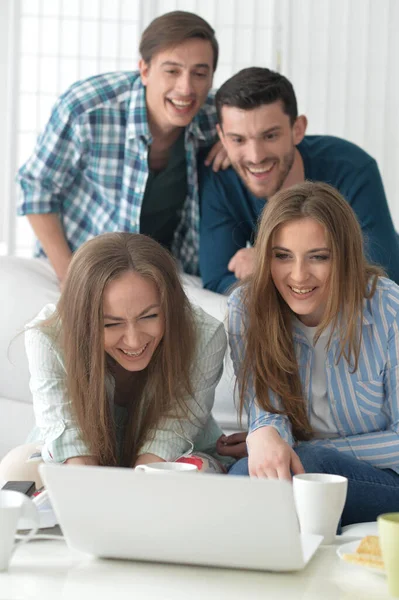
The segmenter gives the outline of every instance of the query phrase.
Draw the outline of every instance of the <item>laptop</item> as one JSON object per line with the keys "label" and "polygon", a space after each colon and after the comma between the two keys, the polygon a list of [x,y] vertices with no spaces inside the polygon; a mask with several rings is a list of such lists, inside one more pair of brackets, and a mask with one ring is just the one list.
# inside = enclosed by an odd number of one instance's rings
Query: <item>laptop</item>
{"label": "laptop", "polygon": [[211,474],[153,474],[122,468],[42,464],[39,470],[67,543],[70,547],[99,557],[272,571],[293,571],[302,569],[311,558],[322,541],[322,535],[300,535],[291,482]]}

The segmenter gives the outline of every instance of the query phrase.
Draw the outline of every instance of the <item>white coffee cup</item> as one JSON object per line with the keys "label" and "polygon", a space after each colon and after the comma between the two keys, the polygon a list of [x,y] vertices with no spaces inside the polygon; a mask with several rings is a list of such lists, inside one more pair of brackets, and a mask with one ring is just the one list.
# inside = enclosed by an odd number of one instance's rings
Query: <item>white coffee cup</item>
{"label": "white coffee cup", "polygon": [[345,503],[347,492],[348,481],[346,477],[332,474],[314,473],[306,473],[293,476],[293,487],[295,503],[301,531],[303,533],[318,534],[324,537],[323,544],[330,544],[334,541],[338,525]]}
{"label": "white coffee cup", "polygon": [[[0,490],[0,571],[7,571],[11,557],[16,548],[32,539],[39,527],[39,515],[36,507],[30,498],[20,492],[9,490]],[[15,536],[20,519],[24,520],[24,529],[27,525],[32,528],[29,533],[21,538],[17,545],[15,542]]]}
{"label": "white coffee cup", "polygon": [[141,471],[151,473],[181,473],[185,473],[189,474],[198,473],[198,469],[196,465],[186,463],[168,462],[156,462],[143,465],[139,465],[135,467],[135,471]]}

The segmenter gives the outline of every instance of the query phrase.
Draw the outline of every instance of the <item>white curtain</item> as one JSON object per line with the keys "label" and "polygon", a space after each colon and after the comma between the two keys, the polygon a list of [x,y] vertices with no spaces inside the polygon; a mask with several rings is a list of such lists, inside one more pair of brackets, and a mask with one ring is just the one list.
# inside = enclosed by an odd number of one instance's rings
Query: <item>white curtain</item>
{"label": "white curtain", "polygon": [[[31,153],[37,136],[49,118],[51,108],[58,95],[76,80],[105,71],[134,69],[137,64],[140,33],[153,18],[170,10],[188,10],[201,15],[215,28],[220,47],[220,59],[214,82],[216,87],[241,68],[254,65],[280,70],[293,82],[298,98],[299,110],[309,118],[309,133],[326,133],[344,137],[362,146],[377,159],[381,169],[393,217],[399,230],[399,114],[397,110],[399,95],[397,59],[399,55],[399,0],[0,0],[0,16],[8,19],[8,106],[0,106],[0,119],[7,114],[7,135],[0,137],[0,157],[7,156],[7,166],[0,167],[0,190],[4,190],[5,202],[0,202],[0,251],[25,255],[31,254],[33,235],[25,218],[14,217],[18,190],[14,183],[16,169]],[[4,38],[0,26],[0,53],[6,53]]]}

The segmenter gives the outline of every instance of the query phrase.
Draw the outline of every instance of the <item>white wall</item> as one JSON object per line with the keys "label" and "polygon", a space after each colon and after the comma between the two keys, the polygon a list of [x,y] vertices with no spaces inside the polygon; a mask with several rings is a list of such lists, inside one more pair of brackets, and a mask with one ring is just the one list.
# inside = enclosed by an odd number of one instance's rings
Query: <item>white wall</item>
{"label": "white wall", "polygon": [[8,82],[9,38],[9,31],[8,27],[10,6],[7,0],[0,0],[0,80],[2,83],[2,92],[0,95],[0,187],[0,254],[4,249],[6,234],[6,202],[4,201],[8,194],[7,185],[8,180],[7,171],[7,144],[1,143],[1,139],[5,139],[7,128],[9,80]]}
{"label": "white wall", "polygon": [[376,159],[382,173],[390,209],[397,229],[399,230],[399,47],[399,0],[283,0],[286,4],[287,17],[282,24],[285,31],[282,53],[283,58],[282,71],[292,81],[298,98],[299,110],[307,115],[309,120],[308,133],[322,133],[340,136],[360,145]]}
{"label": "white wall", "polygon": [[[276,67],[277,62],[275,15],[275,0],[147,0],[7,0],[17,2],[20,10],[20,47],[15,59],[15,70],[20,71],[20,86],[17,100],[19,117],[15,124],[14,134],[17,141],[16,162],[20,166],[31,153],[37,136],[49,118],[51,108],[58,95],[76,80],[98,73],[118,69],[126,70],[136,68],[140,33],[154,17],[169,11],[180,9],[195,12],[210,22],[215,29],[220,46],[219,64],[214,82],[216,87],[238,70],[255,63]],[[26,218],[17,217],[15,246],[18,255],[30,255],[33,242],[33,235]]]}
{"label": "white wall", "polygon": [[[72,82],[86,76],[114,69],[134,69],[137,63],[140,32],[154,17],[171,10],[180,9],[198,13],[210,22],[215,29],[220,45],[220,60],[215,79],[216,87],[240,68],[252,65],[265,66],[280,70],[291,79],[297,92],[299,108],[309,119],[309,133],[328,133],[344,137],[362,146],[378,160],[383,176],[389,202],[396,226],[399,231],[399,82],[397,62],[399,55],[399,0],[0,0],[0,80],[5,69],[3,65],[6,49],[7,30],[3,16],[12,4],[17,14],[16,40],[20,42],[14,57],[12,79],[18,86],[9,110],[15,106],[17,114],[11,124],[13,128],[11,141],[15,140],[15,148],[3,144],[0,135],[0,191],[5,190],[4,179],[9,180],[11,191],[15,189],[4,166],[4,156],[11,154],[16,166],[22,164],[31,152],[37,135],[46,122],[55,99]],[[30,254],[33,237],[26,219],[18,217],[16,232],[16,249],[18,254]],[[0,98],[0,132],[4,126],[6,107],[3,93]],[[4,238],[4,211],[0,209],[0,243]],[[15,212],[13,195],[9,192],[10,215]]]}

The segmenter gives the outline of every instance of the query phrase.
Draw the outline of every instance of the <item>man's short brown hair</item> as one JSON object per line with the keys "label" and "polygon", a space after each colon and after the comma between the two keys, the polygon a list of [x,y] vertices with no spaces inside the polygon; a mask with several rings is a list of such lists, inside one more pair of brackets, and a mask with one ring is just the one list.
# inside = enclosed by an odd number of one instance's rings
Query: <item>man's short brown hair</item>
{"label": "man's short brown hair", "polygon": [[182,11],[173,11],[158,17],[151,22],[142,34],[139,49],[142,58],[148,65],[156,54],[166,49],[180,44],[189,39],[196,38],[203,39],[209,41],[212,47],[214,59],[213,60],[213,70],[216,70],[219,50],[214,29],[200,16],[190,12]]}

